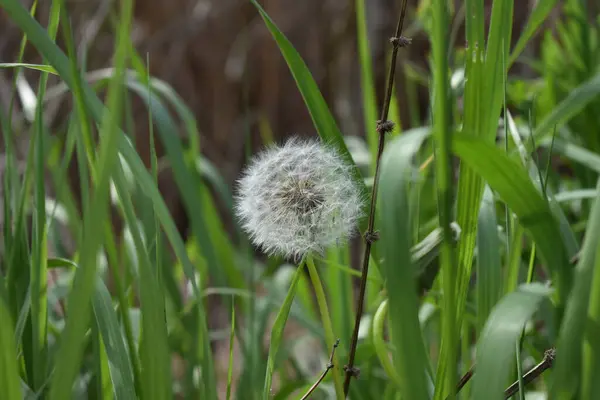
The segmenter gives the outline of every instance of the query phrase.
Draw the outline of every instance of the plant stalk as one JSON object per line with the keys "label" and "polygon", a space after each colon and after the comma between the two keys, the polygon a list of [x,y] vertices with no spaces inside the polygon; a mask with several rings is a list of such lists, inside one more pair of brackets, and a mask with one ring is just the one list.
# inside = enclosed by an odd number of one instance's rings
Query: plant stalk
{"label": "plant stalk", "polygon": [[367,230],[364,235],[365,241],[365,249],[362,267],[362,271],[355,323],[350,348],[348,363],[345,367],[344,396],[347,397],[351,380],[353,376],[357,376],[358,372],[354,367],[355,355],[358,343],[358,335],[360,323],[363,311],[364,300],[366,289],[371,249],[373,242],[377,240],[378,234],[374,230],[374,225],[378,185],[379,181],[381,156],[383,152],[385,144],[385,135],[393,129],[393,123],[387,120],[394,83],[394,78],[397,54],[400,47],[404,47],[411,43],[410,39],[401,36],[407,5],[407,0],[403,0],[395,34],[390,40],[393,47],[392,55],[388,74],[387,85],[385,96],[380,119],[377,123],[377,131],[379,134],[379,138],[374,179],[371,195],[370,210]]}

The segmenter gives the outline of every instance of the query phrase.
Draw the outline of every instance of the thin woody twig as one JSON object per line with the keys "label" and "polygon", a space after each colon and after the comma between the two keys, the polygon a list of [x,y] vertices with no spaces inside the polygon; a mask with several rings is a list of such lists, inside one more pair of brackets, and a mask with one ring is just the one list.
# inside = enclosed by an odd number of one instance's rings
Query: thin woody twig
{"label": "thin woody twig", "polygon": [[474,374],[475,370],[475,365],[474,365],[462,376],[457,385],[456,393],[458,394],[463,387],[467,384]]}
{"label": "thin woody twig", "polygon": [[364,235],[365,243],[365,248],[357,307],[355,323],[350,347],[348,363],[344,368],[346,373],[344,384],[344,396],[347,397],[349,391],[349,387],[352,377],[357,377],[359,372],[354,366],[354,360],[358,342],[358,333],[363,310],[364,299],[365,295],[371,249],[373,242],[378,239],[378,233],[374,231],[375,210],[380,168],[380,160],[384,149],[385,141],[385,135],[393,129],[393,123],[387,119],[388,115],[393,88],[397,54],[399,49],[410,44],[412,40],[401,35],[406,12],[407,0],[403,0],[395,34],[390,40],[393,48],[390,66],[388,74],[387,86],[380,119],[377,123],[376,129],[379,134],[379,138],[374,179],[371,195],[370,210],[367,230]]}
{"label": "thin woody twig", "polygon": [[300,399],[302,400],[306,400],[314,391],[324,379],[328,373],[334,366],[333,361],[335,353],[335,351],[339,344],[340,340],[341,339],[337,339],[332,349],[329,361],[325,369],[319,378],[309,389],[304,396]]}
{"label": "thin woody twig", "polygon": [[[554,348],[545,351],[543,360],[529,371],[522,377],[524,386],[530,383],[534,380],[546,370],[552,367],[554,360],[556,356],[556,352]],[[456,393],[460,392],[460,391],[472,377],[475,371],[475,364],[462,377],[457,385]],[[504,398],[508,399],[514,395],[519,391],[519,381],[517,380],[507,388],[504,393]]]}
{"label": "thin woody twig", "polygon": [[[524,386],[530,383],[534,380],[545,371],[553,366],[554,361],[556,356],[556,352],[554,348],[551,348],[544,353],[544,357],[542,361],[534,367],[522,377],[523,383]],[[504,393],[504,398],[508,399],[519,391],[519,381],[517,380],[506,389]]]}

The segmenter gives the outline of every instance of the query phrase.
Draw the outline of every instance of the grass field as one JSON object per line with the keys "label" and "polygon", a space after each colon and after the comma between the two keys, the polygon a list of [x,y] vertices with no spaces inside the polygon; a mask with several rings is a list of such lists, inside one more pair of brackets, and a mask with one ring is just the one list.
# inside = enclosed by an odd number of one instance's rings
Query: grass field
{"label": "grass field", "polygon": [[[14,70],[33,69],[40,77],[24,106],[27,121],[16,125],[11,108],[24,98],[15,78],[10,109],[0,113],[4,145],[2,179],[3,222],[0,283],[0,399],[299,399],[308,394],[314,399],[353,399],[600,399],[600,75],[600,18],[580,0],[538,0],[512,48],[514,1],[494,0],[487,24],[483,0],[463,1],[466,47],[457,46],[451,16],[460,13],[441,0],[420,1],[417,12],[400,0],[390,12],[400,20],[390,45],[390,65],[372,65],[365,16],[369,1],[355,0],[367,164],[361,165],[301,55],[259,4],[251,0],[285,60],[314,123],[314,138],[328,144],[345,164],[344,173],[364,202],[355,239],[328,245],[322,252],[307,252],[293,262],[277,252],[265,256],[236,217],[237,188],[227,184],[203,154],[196,117],[170,85],[149,75],[147,54],[138,54],[131,40],[133,0],[115,2],[114,55],[110,69],[95,77],[78,62],[66,1],[52,0],[48,26],[41,26],[33,16],[18,0],[0,0],[0,8],[23,33],[20,57],[0,65]],[[429,70],[417,80],[431,93],[428,114],[420,127],[402,130],[394,84],[388,80],[385,99],[376,99],[372,71],[377,68],[403,73],[394,63],[412,43],[401,35],[408,19],[417,19],[430,39]],[[151,148],[160,143],[167,155],[159,158],[153,150],[149,169],[132,145],[130,100],[137,96],[147,107]],[[157,176],[165,164],[171,169],[190,222],[190,236],[182,237],[158,188]],[[62,132],[51,132],[43,119],[48,104],[68,99],[68,123]],[[212,329],[210,298],[217,298],[228,329]],[[78,160],[80,192],[76,194],[66,180],[71,160]],[[22,58],[25,42],[44,58],[43,64],[26,64]],[[557,6],[562,16],[552,32],[540,28]],[[14,140],[27,136],[26,159],[18,159]],[[540,42],[535,60],[522,55],[534,37]],[[533,78],[510,73],[516,64],[527,64]],[[224,209],[236,226],[229,227],[217,210]],[[114,212],[124,223],[121,231],[111,225]],[[351,358],[360,375],[344,371]],[[55,44],[58,34],[66,45],[63,50]],[[58,76],[60,83],[49,85],[50,75]],[[67,235],[75,251],[65,244]]]}

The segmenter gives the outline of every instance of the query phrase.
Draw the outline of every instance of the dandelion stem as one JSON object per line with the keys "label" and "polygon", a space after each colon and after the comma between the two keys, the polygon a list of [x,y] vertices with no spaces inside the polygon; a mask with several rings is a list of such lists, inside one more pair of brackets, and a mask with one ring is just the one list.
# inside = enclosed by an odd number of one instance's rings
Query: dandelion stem
{"label": "dandelion stem", "polygon": [[[321,317],[324,326],[326,343],[327,347],[335,349],[336,343],[333,330],[333,326],[328,308],[326,297],[324,290],[312,257],[309,255],[306,259],[306,263],[311,281],[314,288]],[[343,389],[341,377],[339,373],[339,367],[337,361],[333,352],[332,353],[332,358],[330,361],[331,368],[333,368],[333,378],[336,394],[336,398],[343,399]]]}
{"label": "dandelion stem", "polygon": [[410,44],[410,39],[401,36],[405,16],[406,12],[407,0],[403,0],[395,34],[390,41],[393,47],[390,67],[388,73],[387,85],[380,119],[377,123],[377,130],[379,134],[379,138],[374,179],[371,196],[370,209],[367,232],[365,234],[365,250],[362,267],[362,273],[353,334],[351,341],[348,364],[345,366],[344,397],[348,395],[350,383],[353,376],[358,376],[357,370],[354,367],[354,360],[358,342],[358,335],[360,323],[362,315],[367,281],[370,256],[372,244],[377,238],[377,234],[374,231],[375,212],[380,170],[380,161],[385,145],[385,136],[394,126],[387,120],[394,83],[394,79],[397,55],[399,48]]}

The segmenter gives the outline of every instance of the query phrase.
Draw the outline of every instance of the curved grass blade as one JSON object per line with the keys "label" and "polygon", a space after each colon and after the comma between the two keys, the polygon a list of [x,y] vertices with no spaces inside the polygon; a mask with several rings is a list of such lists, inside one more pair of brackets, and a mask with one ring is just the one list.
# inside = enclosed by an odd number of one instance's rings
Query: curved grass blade
{"label": "curved grass blade", "polygon": [[271,331],[271,336],[267,361],[266,373],[264,382],[263,397],[265,399],[271,398],[272,394],[271,393],[272,377],[275,370],[275,362],[280,345],[283,339],[283,331],[285,327],[294,298],[299,280],[302,275],[303,265],[302,261],[297,268],[292,278],[289,289],[276,317],[274,324]]}
{"label": "curved grass blade", "polygon": [[[584,372],[583,379],[587,383],[586,390],[591,390],[589,383],[597,379],[597,370],[592,368],[592,362],[598,356],[589,346],[598,344],[597,334],[593,334],[588,337],[584,336],[586,327],[593,333],[595,328],[593,324],[597,317],[588,321],[588,309],[590,305],[590,296],[593,289],[594,297],[598,296],[597,280],[593,277],[600,272],[596,268],[600,239],[600,195],[598,195],[593,205],[585,235],[580,258],[576,268],[577,272],[571,297],[566,307],[565,314],[560,330],[557,346],[557,356],[553,382],[550,391],[555,399],[570,399],[577,389]],[[585,339],[587,357],[584,371],[581,371],[582,359],[582,343]],[[592,309],[596,313],[598,307],[594,304]],[[597,190],[600,189],[600,179],[597,185]],[[595,287],[591,288],[594,281]]]}
{"label": "curved grass blade", "polygon": [[[569,92],[569,95],[556,106],[550,114],[543,119],[534,131],[534,135],[535,143],[541,143],[541,139],[552,133],[553,129],[567,122],[579,112],[600,94],[600,73]],[[530,151],[532,149],[529,142],[525,144]]]}
{"label": "curved grass blade", "polygon": [[35,70],[56,75],[58,75],[58,73],[52,66],[48,65],[39,64],[19,63],[0,63],[0,68],[24,68],[28,69]]}
{"label": "curved grass blade", "polygon": [[473,377],[472,399],[504,399],[504,390],[514,363],[516,349],[515,344],[519,339],[524,325],[538,308],[541,302],[552,293],[550,289],[539,283],[522,285],[517,291],[508,294],[496,305],[486,323],[477,345],[477,371]]}
{"label": "curved grass blade", "polygon": [[481,332],[490,313],[502,293],[502,270],[500,260],[500,242],[498,236],[498,230],[494,195],[490,188],[486,184],[482,201],[478,219],[477,242],[477,286],[476,290],[477,306],[477,326],[478,332]]}
{"label": "curved grass blade", "polygon": [[[368,192],[360,172],[354,163],[350,154],[345,144],[339,129],[318,87],[305,63],[289,41],[285,36],[278,28],[265,11],[256,0],[251,0],[252,4],[256,7],[280,49],[296,82],[298,88],[305,102],[319,136],[326,142],[334,146],[348,164],[354,166],[353,171],[354,178],[361,189],[365,197],[368,197]],[[362,219],[366,225],[366,217]]]}
{"label": "curved grass blade", "polygon": [[[554,141],[552,151],[562,155],[600,174],[600,155],[597,154],[589,150],[560,138],[555,138]],[[543,146],[550,146],[551,142],[549,140],[545,140],[540,144]]]}
{"label": "curved grass blade", "polygon": [[111,298],[107,288],[102,280],[98,278],[95,284],[95,291],[93,297],[93,309],[96,323],[102,339],[108,360],[109,372],[113,388],[115,399],[121,399],[123,400],[136,398],[136,394],[133,377],[133,371],[129,362],[127,347],[123,337],[116,313],[113,308]]}
{"label": "curved grass blade", "polygon": [[392,344],[394,348],[393,361],[401,384],[403,398],[412,399],[426,399],[430,397],[427,382],[428,361],[425,352],[418,315],[418,300],[414,280],[415,268],[411,255],[411,245],[413,228],[410,210],[410,182],[416,168],[412,163],[412,159],[429,133],[426,129],[425,130],[407,131],[390,142],[383,154],[381,168],[381,181],[379,199],[381,211],[379,221],[381,232],[380,250],[385,261],[380,264],[386,283],[389,305],[394,312],[389,315],[390,325],[393,331]]}
{"label": "curved grass blade", "polygon": [[[201,298],[201,290],[196,281],[194,273],[195,269],[187,253],[186,248],[169,213],[168,209],[157,188],[152,177],[148,172],[139,156],[120,128],[118,141],[116,146],[136,177],[138,183],[143,191],[152,201],[156,209],[156,213],[174,250],[175,254],[182,263],[186,277],[191,283],[192,291],[197,298]],[[27,34],[30,41],[59,73],[69,88],[73,88],[75,84],[74,74],[65,55],[50,39],[38,22],[34,20],[19,2],[15,0],[0,0],[0,5],[15,24]],[[102,121],[106,109],[100,100],[86,82],[82,82],[83,95],[92,117],[98,122]],[[203,307],[197,307],[199,321],[206,321]],[[212,363],[212,353],[204,352],[202,356],[208,363]],[[207,398],[216,398],[216,391],[208,394]]]}
{"label": "curved grass blade", "polygon": [[453,149],[456,155],[486,180],[491,189],[497,192],[519,219],[519,222],[533,238],[542,259],[552,273],[560,304],[564,307],[571,287],[571,278],[572,272],[568,262],[566,250],[554,216],[548,205],[532,182],[526,171],[501,150],[480,140],[460,136],[454,138]]}
{"label": "curved grass blade", "polygon": [[377,108],[372,67],[371,54],[368,35],[366,14],[365,9],[365,0],[355,0],[357,31],[358,49],[361,73],[362,102],[363,106],[363,115],[367,140],[371,156],[371,170],[374,174],[377,152],[379,135],[374,127],[375,122],[377,119]]}
{"label": "curved grass blade", "polygon": [[558,0],[542,0],[538,1],[525,26],[525,28],[517,42],[508,61],[508,68],[513,64],[524,49],[529,41],[549,15],[556,4]]}

